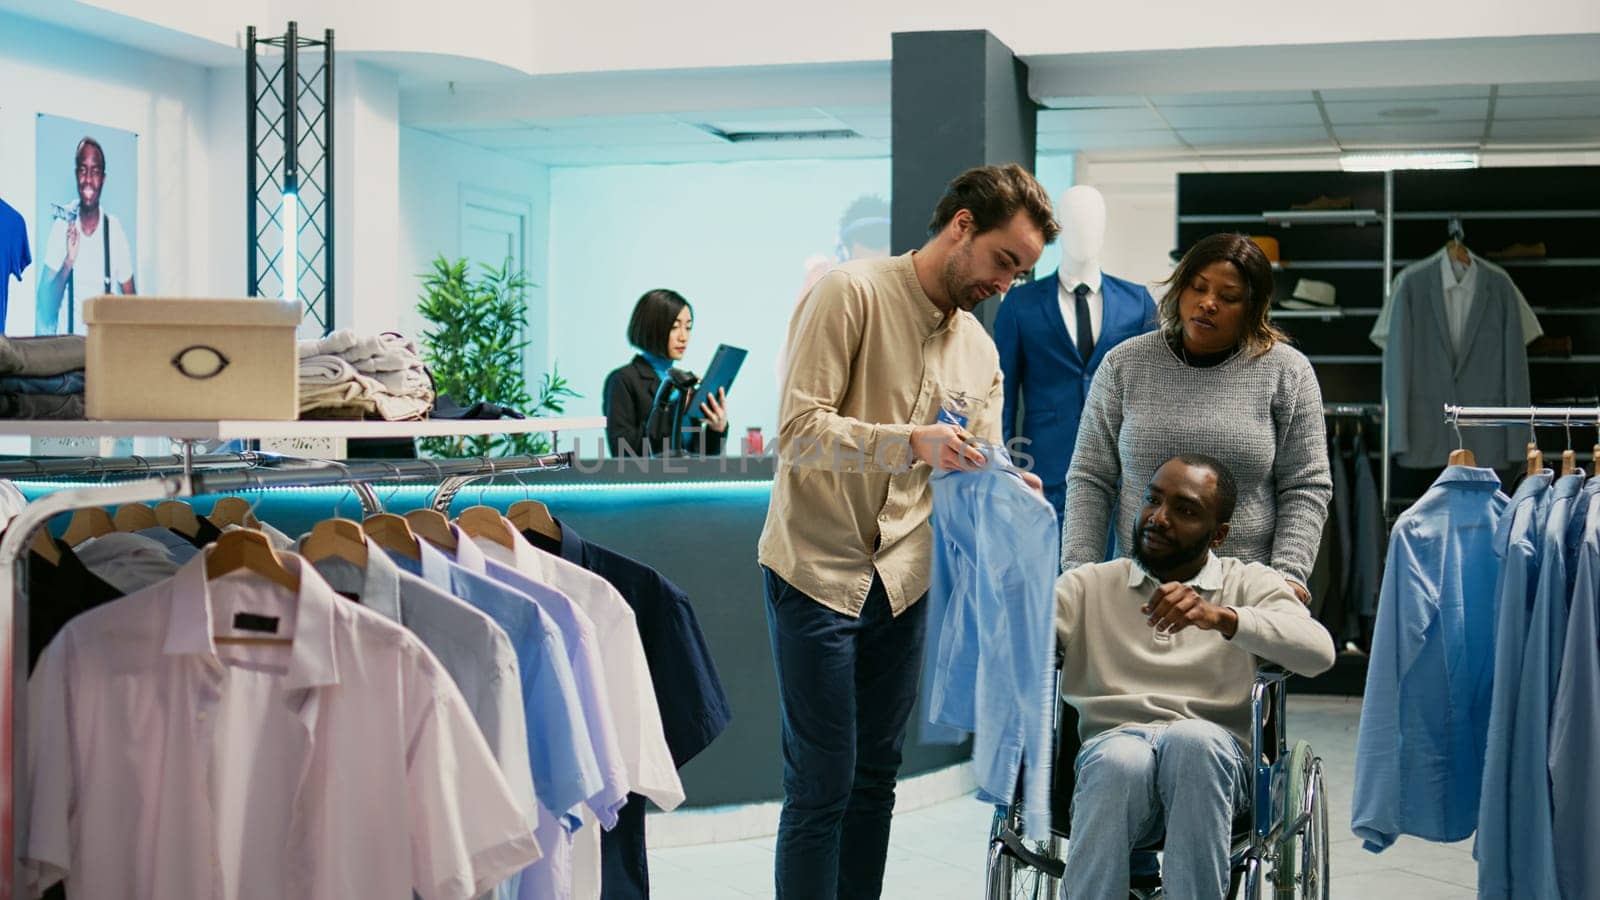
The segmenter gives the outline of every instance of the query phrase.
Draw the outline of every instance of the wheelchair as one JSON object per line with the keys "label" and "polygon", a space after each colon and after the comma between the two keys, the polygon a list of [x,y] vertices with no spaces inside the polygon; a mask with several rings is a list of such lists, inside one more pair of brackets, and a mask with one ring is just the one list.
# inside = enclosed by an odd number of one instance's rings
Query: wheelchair
{"label": "wheelchair", "polygon": [[[1250,809],[1235,816],[1231,841],[1229,898],[1260,900],[1264,886],[1270,885],[1273,900],[1326,900],[1329,895],[1329,830],[1322,761],[1305,740],[1288,747],[1284,730],[1287,671],[1276,667],[1258,668],[1251,694],[1252,720],[1249,775]],[[1080,747],[1077,710],[1057,699],[1054,771],[1051,793],[1052,834],[1040,838],[1023,834],[1021,795],[1008,806],[996,809],[989,842],[986,900],[1056,900],[1064,870],[1064,842],[1070,839],[1070,808],[1075,782],[1075,763]],[[1130,883],[1132,900],[1152,900],[1163,896],[1158,875],[1135,875]],[[1134,850],[1153,853],[1163,846],[1159,840]]]}

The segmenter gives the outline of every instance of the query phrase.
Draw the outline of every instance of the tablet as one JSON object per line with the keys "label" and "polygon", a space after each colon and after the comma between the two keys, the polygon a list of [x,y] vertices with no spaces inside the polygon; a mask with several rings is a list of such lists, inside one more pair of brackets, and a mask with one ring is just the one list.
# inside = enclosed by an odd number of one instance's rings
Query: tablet
{"label": "tablet", "polygon": [[699,407],[710,396],[714,396],[719,388],[731,393],[731,386],[747,354],[746,350],[721,343],[716,350],[706,372],[688,407],[688,414],[691,419],[704,419]]}

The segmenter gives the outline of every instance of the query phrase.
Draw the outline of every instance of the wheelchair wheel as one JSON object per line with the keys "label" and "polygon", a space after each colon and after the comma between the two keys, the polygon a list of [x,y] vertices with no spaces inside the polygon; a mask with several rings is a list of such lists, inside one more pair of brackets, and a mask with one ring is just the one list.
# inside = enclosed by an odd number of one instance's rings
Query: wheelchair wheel
{"label": "wheelchair wheel", "polygon": [[1272,881],[1278,900],[1326,900],[1329,896],[1329,836],[1327,803],[1321,758],[1315,756],[1308,743],[1301,741],[1295,744],[1288,759],[1286,795],[1283,811],[1285,819],[1283,836],[1278,846]]}
{"label": "wheelchair wheel", "polygon": [[[1018,857],[1007,845],[1007,839],[1020,839],[1021,808],[1019,803],[1007,808],[997,808],[992,825],[987,864],[986,900],[1053,900],[1057,897],[1058,883],[1056,879]],[[1060,839],[1053,836],[1044,842],[1022,841],[1029,851],[1049,859],[1059,859]]]}

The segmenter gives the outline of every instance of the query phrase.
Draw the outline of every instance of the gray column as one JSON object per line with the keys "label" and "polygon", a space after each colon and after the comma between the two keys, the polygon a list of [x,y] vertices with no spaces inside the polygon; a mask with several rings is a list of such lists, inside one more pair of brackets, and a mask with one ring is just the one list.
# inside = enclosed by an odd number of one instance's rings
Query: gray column
{"label": "gray column", "polygon": [[[1018,163],[1031,172],[1035,164],[1037,106],[1028,94],[1028,68],[1009,48],[986,30],[896,33],[892,40],[892,252],[898,254],[921,246],[928,237],[927,226],[935,206],[950,179],[973,166]],[[989,300],[976,311],[989,328],[998,304]]]}

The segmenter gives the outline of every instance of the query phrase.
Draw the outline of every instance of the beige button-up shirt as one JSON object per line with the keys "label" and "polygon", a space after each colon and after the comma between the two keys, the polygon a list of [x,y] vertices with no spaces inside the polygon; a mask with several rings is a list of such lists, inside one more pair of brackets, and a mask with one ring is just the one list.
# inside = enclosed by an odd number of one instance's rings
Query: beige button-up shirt
{"label": "beige button-up shirt", "polygon": [[883,581],[896,616],[924,595],[929,585],[932,547],[930,469],[911,455],[912,429],[935,422],[946,398],[964,400],[969,430],[981,441],[999,443],[1003,384],[996,347],[974,315],[960,311],[946,317],[922,290],[909,253],[898,257],[850,262],[827,273],[796,309],[788,331],[789,358],[780,410],[778,468],[759,549],[760,563],[815,600],[846,615],[859,616],[876,572]]}

